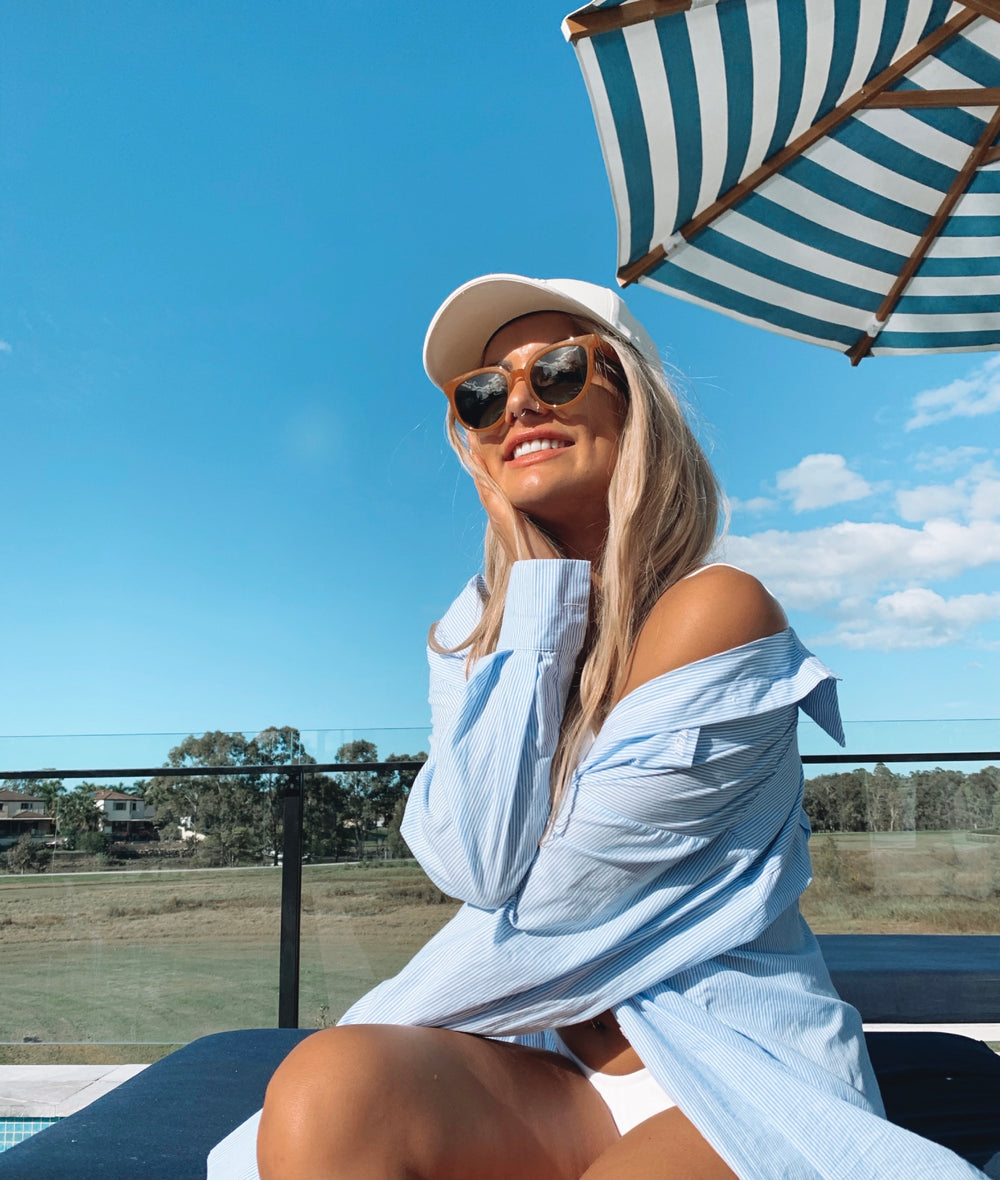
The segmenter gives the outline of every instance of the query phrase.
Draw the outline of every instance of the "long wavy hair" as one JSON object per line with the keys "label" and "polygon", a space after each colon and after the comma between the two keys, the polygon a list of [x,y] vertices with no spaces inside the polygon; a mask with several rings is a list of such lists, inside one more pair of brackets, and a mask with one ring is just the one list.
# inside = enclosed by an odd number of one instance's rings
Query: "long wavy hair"
{"label": "long wavy hair", "polygon": [[[627,385],[627,405],[619,439],[619,451],[608,493],[610,524],[603,553],[592,575],[591,609],[588,627],[563,719],[551,770],[550,828],[556,816],[587,738],[598,731],[622,693],[636,639],[653,606],[666,589],[702,564],[716,539],[720,497],[715,474],[685,418],[676,395],[663,372],[623,338],[596,323],[574,316],[580,332],[595,332],[618,357]],[[468,649],[467,667],[497,648],[511,563],[489,524],[485,533],[484,595],[482,616],[470,635],[454,648],[441,647],[431,626],[429,640],[432,650],[454,652]],[[473,474],[467,440],[449,405],[445,432],[464,467]],[[490,479],[477,470],[478,479]]]}

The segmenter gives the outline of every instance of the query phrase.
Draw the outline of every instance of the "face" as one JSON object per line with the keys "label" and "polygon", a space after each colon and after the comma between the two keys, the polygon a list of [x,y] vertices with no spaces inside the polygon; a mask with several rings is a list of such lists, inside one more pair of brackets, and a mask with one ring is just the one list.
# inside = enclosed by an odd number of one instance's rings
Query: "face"
{"label": "face", "polygon": [[[570,541],[579,530],[607,530],[607,495],[618,454],[619,440],[626,407],[624,398],[607,377],[597,370],[587,391],[568,407],[549,407],[534,397],[523,378],[519,377],[511,391],[503,417],[490,429],[468,435],[469,447],[512,503],[545,526],[561,540]],[[557,313],[541,313],[519,319],[501,329],[489,342],[482,364],[517,368],[542,345],[553,344],[583,333],[568,316]],[[530,443],[543,443],[542,449],[528,449]]]}

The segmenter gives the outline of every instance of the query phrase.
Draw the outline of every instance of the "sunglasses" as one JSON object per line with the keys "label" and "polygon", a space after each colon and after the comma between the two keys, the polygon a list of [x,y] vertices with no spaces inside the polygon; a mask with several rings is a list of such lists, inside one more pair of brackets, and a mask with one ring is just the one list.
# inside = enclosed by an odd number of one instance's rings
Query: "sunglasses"
{"label": "sunglasses", "polygon": [[587,392],[596,370],[611,378],[623,393],[627,387],[624,373],[618,361],[602,349],[602,341],[595,333],[542,346],[530,355],[522,366],[511,368],[495,365],[476,369],[445,383],[443,389],[451,403],[459,423],[467,430],[475,432],[490,429],[503,418],[509,396],[518,378],[523,379],[531,393],[538,402],[550,407],[569,406]]}

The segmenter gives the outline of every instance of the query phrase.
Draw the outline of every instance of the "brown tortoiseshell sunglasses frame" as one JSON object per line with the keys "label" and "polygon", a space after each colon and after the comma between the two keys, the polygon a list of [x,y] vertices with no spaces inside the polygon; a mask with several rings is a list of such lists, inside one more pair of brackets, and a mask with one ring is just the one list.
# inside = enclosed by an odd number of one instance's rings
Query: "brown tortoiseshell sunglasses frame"
{"label": "brown tortoiseshell sunglasses frame", "polygon": [[[508,399],[518,379],[524,380],[532,395],[541,403],[550,409],[561,409],[572,405],[586,394],[598,369],[597,359],[598,355],[612,366],[611,376],[624,394],[626,388],[625,377],[617,357],[608,352],[601,338],[596,334],[590,333],[543,345],[532,352],[521,366],[511,367],[501,365],[481,366],[445,383],[442,388],[450,403],[458,423],[467,431],[478,433],[494,429],[503,419]],[[531,371],[538,360],[546,354],[568,346],[584,347],[587,358],[587,371],[581,390],[567,401],[551,403],[534,386],[531,379]],[[507,392],[499,416],[485,426],[473,426],[465,421],[456,402],[456,392],[463,383],[481,374],[500,373],[506,378]]]}

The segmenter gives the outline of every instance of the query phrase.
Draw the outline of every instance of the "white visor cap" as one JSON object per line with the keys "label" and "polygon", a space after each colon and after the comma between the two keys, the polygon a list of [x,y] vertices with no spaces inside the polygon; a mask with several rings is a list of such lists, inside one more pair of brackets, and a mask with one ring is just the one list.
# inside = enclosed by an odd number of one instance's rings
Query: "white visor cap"
{"label": "white visor cap", "polygon": [[572,279],[537,279],[511,274],[490,274],[472,280],[457,288],[441,305],[432,319],[425,338],[423,359],[426,373],[439,388],[449,380],[480,366],[487,343],[504,325],[524,315],[550,311],[583,316],[606,326],[634,345],[656,369],[661,369],[661,361],[654,342],[616,291],[584,281]]}

